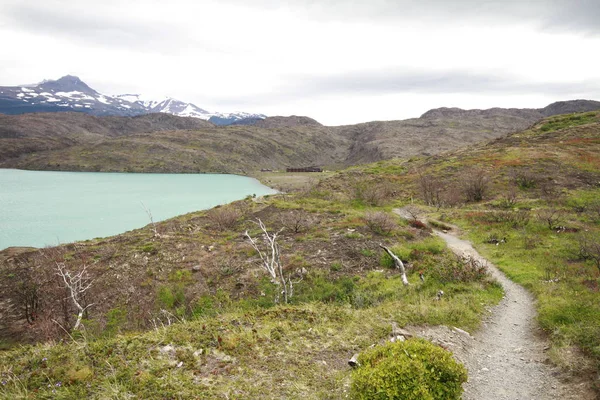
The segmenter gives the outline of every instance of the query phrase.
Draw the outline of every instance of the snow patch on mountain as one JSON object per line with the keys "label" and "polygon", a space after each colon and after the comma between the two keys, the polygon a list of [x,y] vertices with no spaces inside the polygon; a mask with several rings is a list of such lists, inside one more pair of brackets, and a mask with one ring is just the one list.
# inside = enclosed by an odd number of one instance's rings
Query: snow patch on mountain
{"label": "snow patch on mountain", "polygon": [[266,115],[243,112],[224,113],[208,111],[199,107],[194,104],[185,102],[169,97],[152,98],[137,94],[124,94],[112,96],[99,93],[75,76],[68,75],[56,80],[45,80],[35,85],[21,85],[13,87],[0,87],[0,99],[11,104],[5,109],[0,109],[0,113],[14,113],[62,111],[55,107],[68,108],[96,115],[132,116],[150,113],[166,113],[178,116],[198,118],[205,120],[210,120],[216,124],[224,125],[247,119],[249,120],[264,119]]}

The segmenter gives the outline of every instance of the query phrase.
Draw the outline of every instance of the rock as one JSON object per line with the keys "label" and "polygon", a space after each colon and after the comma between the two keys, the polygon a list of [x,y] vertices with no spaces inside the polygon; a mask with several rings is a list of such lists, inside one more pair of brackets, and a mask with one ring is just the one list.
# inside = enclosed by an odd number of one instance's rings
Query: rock
{"label": "rock", "polygon": [[163,355],[169,358],[174,358],[176,354],[176,351],[174,346],[170,345],[166,345],[162,347],[159,347],[159,352]]}
{"label": "rock", "polygon": [[224,362],[232,362],[234,358],[216,349],[213,349],[212,351],[212,355],[218,360]]}
{"label": "rock", "polygon": [[467,332],[459,328],[453,327],[453,329],[454,331],[463,335],[469,338],[471,338],[471,335]]}
{"label": "rock", "polygon": [[413,337],[413,334],[406,330],[402,328],[398,327],[397,323],[396,322],[392,322],[392,331],[391,336],[397,339],[398,336],[403,336],[404,338],[405,339]]}
{"label": "rock", "polygon": [[195,265],[191,268],[192,272],[200,272],[201,270],[201,265]]}

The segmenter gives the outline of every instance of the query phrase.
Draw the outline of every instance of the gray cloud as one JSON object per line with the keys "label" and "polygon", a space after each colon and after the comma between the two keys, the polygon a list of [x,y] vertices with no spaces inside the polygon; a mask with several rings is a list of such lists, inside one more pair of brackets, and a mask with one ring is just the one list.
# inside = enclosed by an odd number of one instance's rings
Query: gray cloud
{"label": "gray cloud", "polygon": [[594,99],[600,99],[600,81],[558,82],[529,82],[507,75],[485,74],[454,70],[439,72],[398,69],[381,69],[331,75],[300,75],[288,76],[287,85],[275,89],[271,92],[242,98],[229,99],[223,98],[222,102],[243,103],[251,104],[260,101],[273,103],[301,98],[335,95],[384,95],[406,93],[434,94],[519,95],[543,95],[566,98],[583,97]]}
{"label": "gray cloud", "polygon": [[222,48],[213,46],[207,41],[200,41],[196,39],[191,39],[189,34],[180,27],[169,24],[167,19],[159,24],[119,15],[117,8],[114,14],[109,17],[97,14],[91,5],[85,12],[52,2],[46,2],[39,4],[14,4],[5,6],[2,11],[3,25],[19,30],[55,37],[61,37],[74,41],[110,47],[117,47],[164,53],[173,53],[191,48],[200,48],[210,51],[223,52]]}
{"label": "gray cloud", "polygon": [[[276,0],[256,0],[252,3],[267,8],[279,9],[290,8],[297,12],[304,13],[318,19],[347,21],[352,20],[376,22],[377,21],[411,20],[422,21],[444,21],[459,24],[471,24],[477,22],[484,24],[496,22],[511,23],[530,23],[545,31],[570,31],[595,35],[600,34],[600,1],[596,0],[446,0],[294,0],[283,2]],[[222,0],[232,3],[247,3],[241,0]]]}
{"label": "gray cloud", "polygon": [[556,83],[538,83],[524,82],[507,75],[498,75],[475,73],[467,71],[450,71],[437,72],[406,70],[373,70],[347,74],[302,78],[298,80],[301,90],[311,89],[316,92],[339,93],[389,94],[403,92],[436,93],[491,93],[514,94],[531,93],[565,95],[579,93],[596,94],[600,92],[600,82]]}

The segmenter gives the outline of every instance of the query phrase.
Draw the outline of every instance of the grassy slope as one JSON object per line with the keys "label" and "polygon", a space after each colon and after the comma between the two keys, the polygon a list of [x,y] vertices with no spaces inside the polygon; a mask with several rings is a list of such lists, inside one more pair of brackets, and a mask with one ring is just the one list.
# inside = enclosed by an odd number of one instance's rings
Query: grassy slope
{"label": "grassy slope", "polygon": [[[88,298],[96,303],[90,310],[84,335],[60,344],[46,344],[9,350],[0,355],[0,378],[7,383],[0,390],[5,397],[29,396],[37,399],[58,396],[64,398],[136,396],[154,398],[188,397],[215,398],[226,396],[244,398],[341,398],[348,389],[350,370],[346,362],[352,354],[384,339],[391,333],[391,324],[445,324],[469,330],[475,329],[485,308],[501,298],[501,290],[482,276],[473,276],[463,281],[437,274],[439,266],[456,267],[454,256],[426,231],[410,227],[389,213],[396,226],[383,236],[367,229],[362,218],[372,208],[352,199],[327,199],[318,190],[304,195],[271,197],[258,203],[248,199],[231,206],[242,210],[238,223],[231,228],[219,229],[205,212],[192,213],[159,224],[160,239],[153,236],[149,227],[113,237],[27,253],[3,260],[3,304],[10,302],[11,288],[22,287],[18,270],[32,269],[44,303],[38,321],[23,331],[10,331],[22,338],[61,334],[56,323],[46,323],[49,317],[57,318],[61,325],[70,326],[74,319],[62,316],[62,301],[53,278],[53,261],[64,262],[72,271],[86,263],[95,279]],[[274,289],[258,266],[256,255],[240,234],[246,229],[256,236],[258,232],[251,220],[258,217],[277,230],[289,213],[303,213],[303,219],[311,222],[299,232],[283,234],[281,244],[286,269],[293,274],[305,268],[304,280],[296,285],[292,305],[274,306]],[[387,256],[378,247],[379,242],[396,246],[396,251],[410,261],[409,278],[413,285],[405,288]],[[416,271],[424,270],[428,279],[421,285]],[[439,289],[446,293],[441,302],[434,299]],[[169,320],[188,320],[165,327]],[[160,309],[170,311],[168,318]],[[198,264],[200,271],[191,272]]]}
{"label": "grassy slope", "polygon": [[[599,198],[599,123],[597,114],[556,117],[522,133],[446,157],[388,161],[351,169],[328,179],[305,195],[272,197],[259,204],[249,200],[237,204],[243,214],[235,227],[219,230],[205,212],[190,214],[159,224],[160,238],[154,238],[148,228],[109,238],[30,253],[4,260],[3,267],[36,268],[38,273],[52,273],[52,260],[63,261],[72,268],[88,262],[96,279],[93,296],[105,296],[90,313],[85,339],[21,348],[0,354],[3,396],[54,397],[117,397],[129,394],[158,398],[192,395],[197,397],[340,398],[348,388],[349,370],[345,362],[351,354],[387,337],[392,324],[447,324],[469,329],[476,327],[483,310],[501,296],[498,287],[477,279],[466,282],[452,282],[439,273],[452,264],[453,257],[425,232],[396,221],[397,227],[385,236],[369,230],[362,218],[372,209],[387,210],[419,196],[417,171],[434,174],[445,182],[448,190],[458,186],[463,169],[482,166],[493,179],[485,202],[435,211],[438,218],[462,225],[479,249],[515,279],[533,290],[539,299],[540,321],[553,338],[555,361],[582,364],[582,359],[570,360],[567,351],[574,343],[596,360],[599,326],[598,273],[594,266],[570,252],[577,233],[549,231],[536,217],[540,210],[551,207],[564,209],[564,225],[587,230],[597,237],[599,228],[592,204]],[[283,225],[282,218],[290,212],[303,212],[312,223],[299,233],[287,232],[282,243],[286,264],[291,272],[304,268],[309,272],[297,287],[297,296],[290,306],[272,306],[272,287],[257,268],[256,257],[240,235],[245,228],[258,233],[250,220],[259,216],[273,229]],[[416,270],[426,271],[426,283],[404,288],[377,246],[379,242],[398,244],[396,251],[410,261],[410,282],[418,282]],[[506,194],[515,179],[515,167],[535,171],[541,164],[535,187],[517,190],[517,203],[507,205]],[[143,333],[125,333],[147,329],[151,318],[165,322],[158,312],[162,307],[189,321]],[[481,243],[493,234],[509,239],[507,243],[495,247]],[[441,302],[432,300],[438,288],[448,293]],[[529,221],[514,217],[527,212]],[[195,265],[200,265],[200,273],[190,272]],[[553,190],[541,184],[553,181]],[[122,280],[130,285],[123,291]]]}
{"label": "grassy slope", "polygon": [[[405,197],[421,198],[419,174],[434,177],[442,188],[442,195],[452,200],[464,181],[464,173],[476,169],[484,171],[488,179],[488,190],[483,202],[464,204],[449,208],[424,207],[434,217],[461,226],[480,252],[494,262],[513,279],[531,290],[538,299],[539,322],[553,340],[553,360],[575,370],[590,365],[573,354],[574,347],[584,350],[598,370],[600,363],[600,314],[599,271],[591,260],[584,260],[579,253],[579,239],[583,234],[598,244],[600,236],[600,114],[596,112],[550,117],[530,129],[490,143],[462,150],[439,157],[384,161],[371,165],[352,168],[331,179],[327,187],[347,193],[354,191],[358,182],[369,182],[374,188],[392,182]],[[558,210],[554,229],[550,229],[547,222],[547,210]],[[504,239],[507,243],[487,244],[490,239]]]}

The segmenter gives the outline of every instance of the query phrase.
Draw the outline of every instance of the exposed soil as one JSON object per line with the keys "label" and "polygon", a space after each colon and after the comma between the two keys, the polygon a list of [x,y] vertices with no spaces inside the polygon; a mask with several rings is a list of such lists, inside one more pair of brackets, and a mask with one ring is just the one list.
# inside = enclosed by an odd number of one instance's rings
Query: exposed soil
{"label": "exposed soil", "polygon": [[[454,353],[457,359],[465,365],[468,371],[469,380],[465,385],[463,398],[467,400],[568,399],[589,400],[598,398],[586,377],[574,377],[557,367],[551,364],[547,354],[550,344],[536,322],[535,300],[529,292],[509,279],[495,266],[479,255],[470,242],[460,239],[449,233],[434,231],[436,235],[444,239],[451,250],[458,254],[472,257],[487,265],[488,271],[504,288],[505,296],[499,304],[491,309],[489,316],[485,318],[480,329],[471,336],[467,332],[446,327],[422,327],[409,329],[416,335],[427,338],[441,345]],[[408,213],[400,208],[396,213],[406,218]]]}

